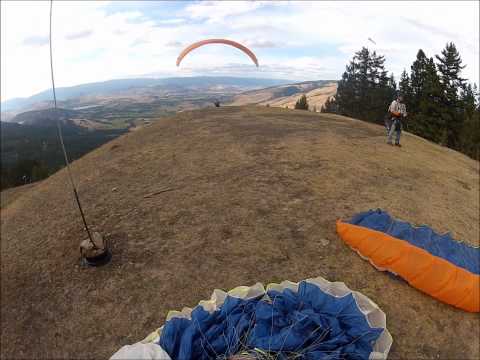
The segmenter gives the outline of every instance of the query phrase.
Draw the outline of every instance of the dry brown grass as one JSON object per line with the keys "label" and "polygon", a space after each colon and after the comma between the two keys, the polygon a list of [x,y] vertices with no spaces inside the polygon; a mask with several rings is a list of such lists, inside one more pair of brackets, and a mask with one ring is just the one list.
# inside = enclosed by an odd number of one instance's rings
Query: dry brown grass
{"label": "dry brown grass", "polygon": [[[479,162],[406,133],[402,149],[386,146],[382,127],[343,117],[299,111],[257,107],[230,107],[181,113],[175,117],[162,119],[148,127],[114,140],[72,164],[89,222],[112,241],[113,261],[103,268],[82,268],[78,266],[79,242],[85,238],[68,185],[65,170],[30,188],[1,208],[1,358],[106,358],[123,345],[138,341],[163,323],[168,310],[191,306],[208,297],[213,289],[288,279],[295,281],[320,275],[331,281],[340,280],[374,300],[387,313],[387,326],[394,337],[391,359],[473,359],[479,357],[479,317],[444,304],[416,290],[405,283],[375,269],[346,246],[335,234],[335,219],[351,217],[356,212],[379,207],[402,219],[415,223],[425,223],[440,231],[451,231],[455,238],[479,245]],[[148,197],[144,196],[166,188],[176,189]]]}

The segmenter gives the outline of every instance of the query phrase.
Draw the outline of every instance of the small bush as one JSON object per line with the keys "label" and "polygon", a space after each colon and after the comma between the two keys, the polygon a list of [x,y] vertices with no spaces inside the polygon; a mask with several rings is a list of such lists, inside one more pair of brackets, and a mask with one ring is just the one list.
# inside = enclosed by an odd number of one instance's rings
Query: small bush
{"label": "small bush", "polygon": [[310,109],[309,108],[307,99],[305,94],[303,94],[297,101],[295,105],[295,109],[306,110]]}

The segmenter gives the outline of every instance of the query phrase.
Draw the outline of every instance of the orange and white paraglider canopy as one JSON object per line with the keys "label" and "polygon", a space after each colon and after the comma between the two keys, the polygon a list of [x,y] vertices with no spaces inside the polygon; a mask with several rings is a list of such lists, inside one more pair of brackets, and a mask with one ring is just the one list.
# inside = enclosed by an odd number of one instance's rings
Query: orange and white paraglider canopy
{"label": "orange and white paraglider canopy", "polygon": [[184,57],[193,50],[199,47],[209,44],[222,44],[232,46],[242,51],[250,57],[257,67],[259,66],[257,57],[255,55],[252,51],[243,45],[237,42],[231,40],[223,39],[209,39],[205,40],[199,41],[190,45],[181,52],[176,61],[176,65],[179,66]]}

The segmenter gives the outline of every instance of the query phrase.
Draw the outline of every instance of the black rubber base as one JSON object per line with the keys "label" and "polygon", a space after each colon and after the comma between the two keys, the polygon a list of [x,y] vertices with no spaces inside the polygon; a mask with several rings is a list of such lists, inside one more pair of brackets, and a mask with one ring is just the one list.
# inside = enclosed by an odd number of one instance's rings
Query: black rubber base
{"label": "black rubber base", "polygon": [[102,266],[110,262],[112,255],[110,250],[106,249],[103,253],[98,255],[94,257],[84,257],[83,259],[86,265],[95,267]]}

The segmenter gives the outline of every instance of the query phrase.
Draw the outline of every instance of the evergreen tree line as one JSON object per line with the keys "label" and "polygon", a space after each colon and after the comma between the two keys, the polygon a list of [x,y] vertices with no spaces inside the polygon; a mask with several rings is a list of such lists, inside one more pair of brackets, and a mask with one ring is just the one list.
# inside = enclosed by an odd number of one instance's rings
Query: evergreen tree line
{"label": "evergreen tree line", "polygon": [[480,102],[477,86],[466,81],[460,74],[464,68],[461,57],[454,43],[448,43],[439,56],[429,57],[420,49],[410,69],[410,75],[405,69],[401,75],[397,86],[393,73],[388,76],[384,64],[386,58],[365,48],[356,53],[348,65],[339,82],[336,96],[328,99],[320,111],[332,112],[372,122],[381,123],[388,114],[387,108],[398,92],[402,94],[407,107],[408,117],[405,122],[408,131],[434,142],[462,152],[475,159],[480,160]]}
{"label": "evergreen tree line", "polygon": [[2,167],[2,170],[0,178],[0,189],[4,189],[42,180],[48,177],[52,171],[46,164],[38,160],[26,159],[21,159],[11,167]]}
{"label": "evergreen tree line", "polygon": [[[0,190],[41,180],[56,172],[64,166],[64,157],[58,138],[56,126],[52,125],[21,125],[1,122],[0,127],[1,133],[0,182]],[[88,129],[70,125],[63,127],[64,140],[67,147],[68,156],[72,161],[79,158],[90,151],[128,131],[127,129],[102,130],[91,131]]]}

